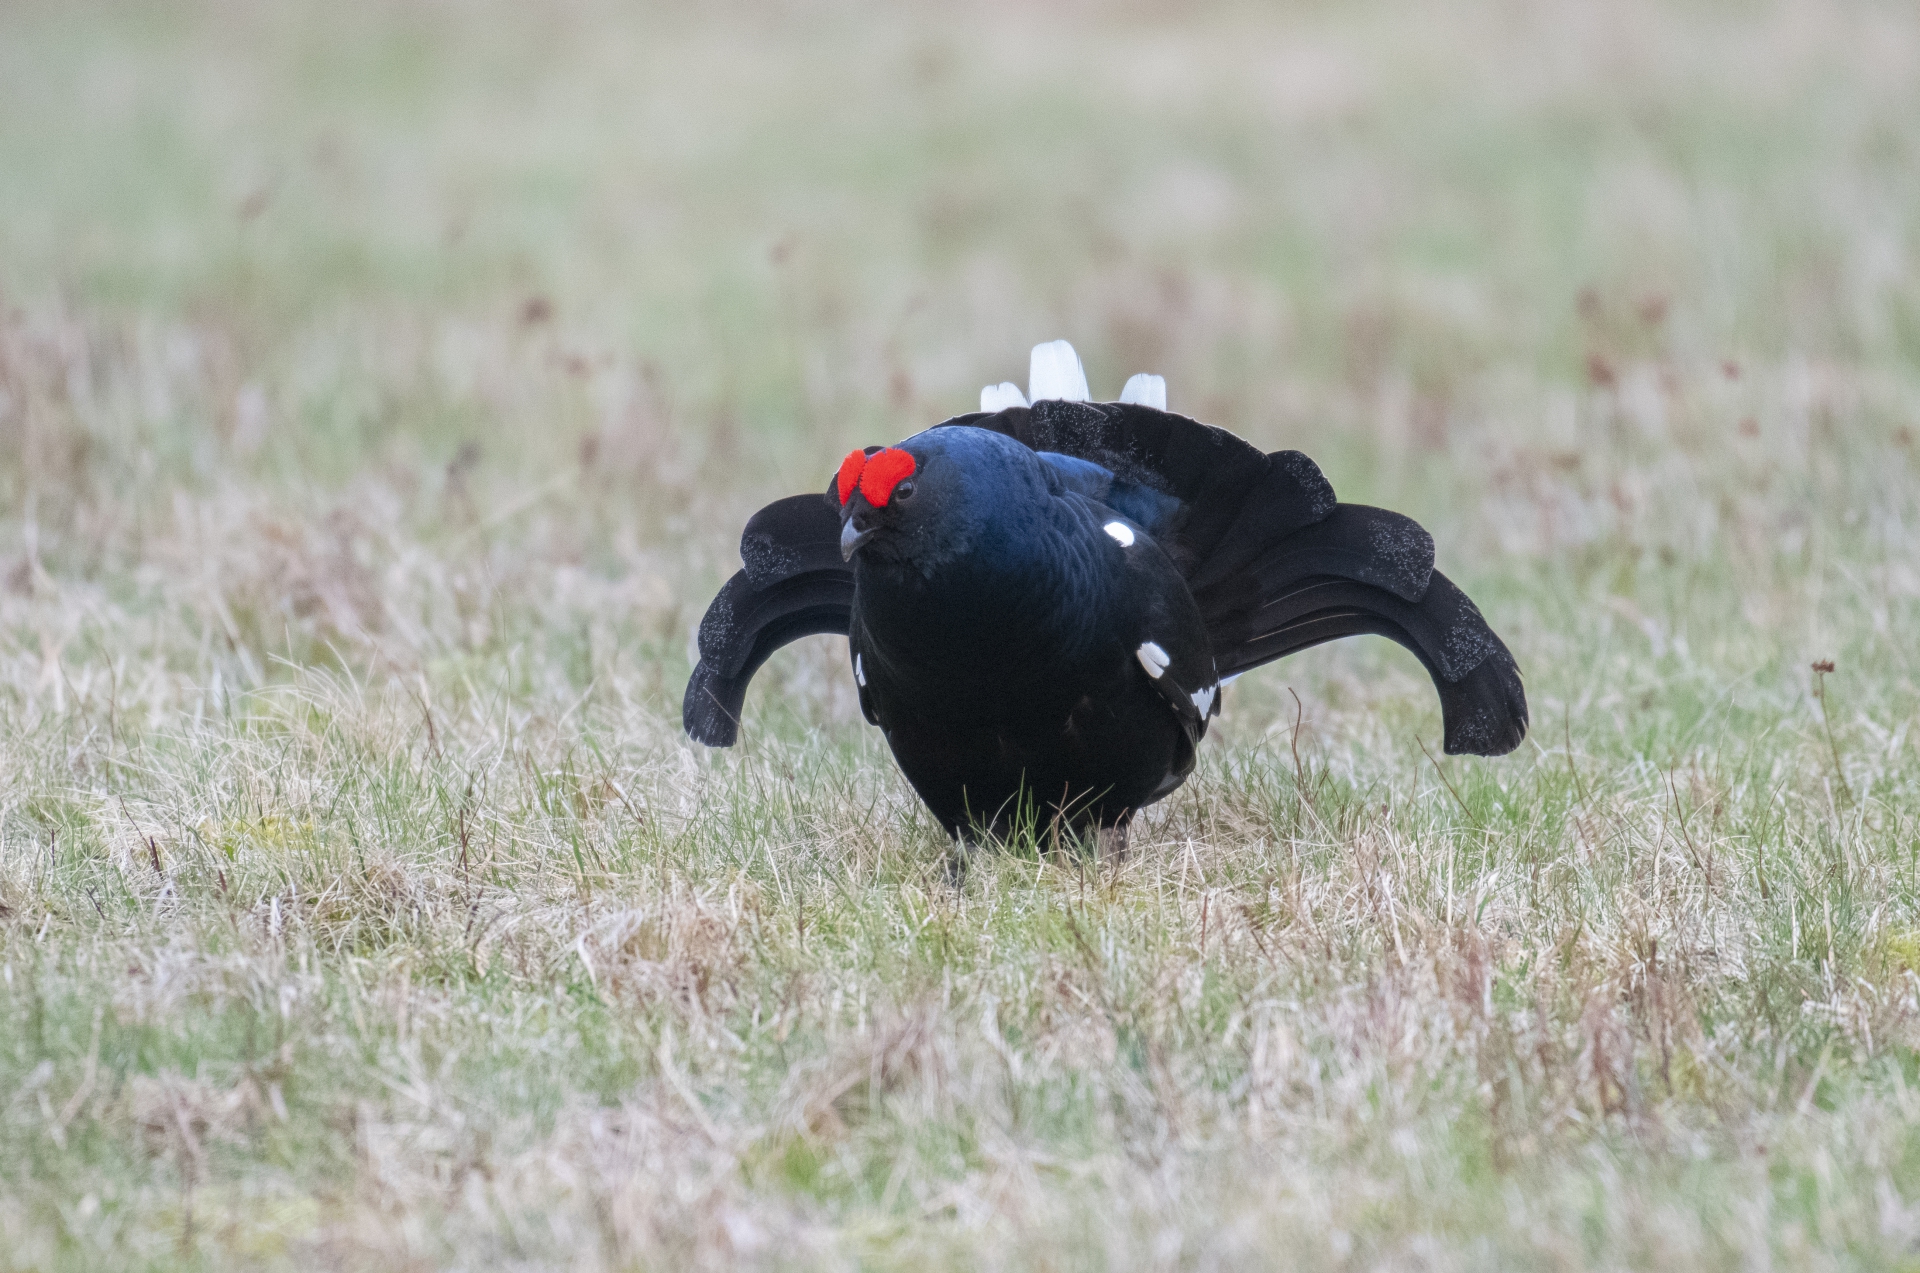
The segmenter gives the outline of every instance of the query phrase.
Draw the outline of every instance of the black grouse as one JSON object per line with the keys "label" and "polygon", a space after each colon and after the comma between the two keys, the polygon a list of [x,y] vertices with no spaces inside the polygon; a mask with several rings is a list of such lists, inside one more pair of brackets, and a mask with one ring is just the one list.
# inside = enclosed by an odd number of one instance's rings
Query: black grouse
{"label": "black grouse", "polygon": [[846,634],[862,712],[882,731],[908,780],[949,834],[964,838],[1052,824],[1122,834],[1133,813],[1172,792],[1193,769],[1196,746],[1221,706],[1222,685],[1251,668],[1334,638],[1376,633],[1409,648],[1427,668],[1441,697],[1446,752],[1505,755],[1523,740],[1529,717],[1514,658],[1468,597],[1435,568],[1431,535],[1393,511],[1340,503],[1316,465],[1298,451],[1261,452],[1230,433],[1166,411],[1161,378],[1136,375],[1118,402],[1092,403],[1072,347],[1062,340],[1035,348],[1028,397],[1010,383],[984,389],[981,412],[957,416],[890,448],[870,447],[847,456],[826,495],[798,495],[766,506],[748,522],[740,549],[744,564],[706,611],[683,711],[686,732],[708,746],[732,745],[749,679],[776,649],[807,634]]}

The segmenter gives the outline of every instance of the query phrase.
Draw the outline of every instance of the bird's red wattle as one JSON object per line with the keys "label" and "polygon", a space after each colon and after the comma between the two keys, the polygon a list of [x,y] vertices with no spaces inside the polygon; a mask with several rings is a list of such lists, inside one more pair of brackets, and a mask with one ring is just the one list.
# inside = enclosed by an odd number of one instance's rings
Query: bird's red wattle
{"label": "bird's red wattle", "polygon": [[874,507],[885,507],[898,483],[915,472],[915,459],[910,453],[894,448],[886,448],[868,458],[860,478],[860,490]]}
{"label": "bird's red wattle", "polygon": [[842,461],[837,474],[837,490],[841,504],[846,504],[851,498],[855,490],[859,485],[863,469],[867,461],[867,456],[863,450],[856,449],[848,454]]}

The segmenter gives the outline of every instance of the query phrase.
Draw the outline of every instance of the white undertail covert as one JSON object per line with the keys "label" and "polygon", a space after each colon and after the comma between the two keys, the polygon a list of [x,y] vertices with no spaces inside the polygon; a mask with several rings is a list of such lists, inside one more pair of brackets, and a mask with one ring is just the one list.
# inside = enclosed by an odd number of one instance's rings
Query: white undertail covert
{"label": "white undertail covert", "polygon": [[[1014,407],[1025,407],[1045,399],[1083,402],[1092,400],[1084,368],[1071,343],[1063,339],[1035,345],[1031,351],[1029,382],[1025,394],[1014,382],[1006,381],[982,387],[980,398],[980,411],[993,414]],[[1167,410],[1166,384],[1163,377],[1146,373],[1136,373],[1128,379],[1117,402]]]}

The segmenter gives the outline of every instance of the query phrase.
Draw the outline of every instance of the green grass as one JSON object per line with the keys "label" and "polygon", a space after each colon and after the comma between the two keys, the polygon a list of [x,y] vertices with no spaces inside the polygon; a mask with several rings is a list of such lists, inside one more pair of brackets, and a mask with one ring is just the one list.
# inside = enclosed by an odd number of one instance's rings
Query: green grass
{"label": "green grass", "polygon": [[[1920,1268],[1920,473],[1920,18],[1900,3],[1179,6],[807,6],[55,4],[21,0],[0,14],[0,1268]],[[1523,664],[1535,732],[1506,760],[1440,759],[1434,695],[1409,655],[1374,639],[1322,648],[1236,683],[1195,779],[1137,826],[1129,858],[1099,863],[1014,844],[951,868],[949,850],[860,719],[838,641],[803,642],[763,671],[738,750],[696,749],[677,728],[692,630],[759,504],[824,482],[836,457],[966,409],[1051,337],[1074,340],[1100,393],[1138,369],[1167,375],[1173,407],[1319,459],[1343,496],[1415,514]]]}

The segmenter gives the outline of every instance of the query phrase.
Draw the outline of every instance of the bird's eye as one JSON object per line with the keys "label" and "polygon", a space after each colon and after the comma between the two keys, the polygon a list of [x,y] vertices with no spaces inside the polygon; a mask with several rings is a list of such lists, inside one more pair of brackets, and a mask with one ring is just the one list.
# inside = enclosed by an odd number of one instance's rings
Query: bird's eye
{"label": "bird's eye", "polygon": [[896,484],[892,493],[895,500],[903,500],[911,497],[915,489],[915,482],[910,478],[905,478]]}

